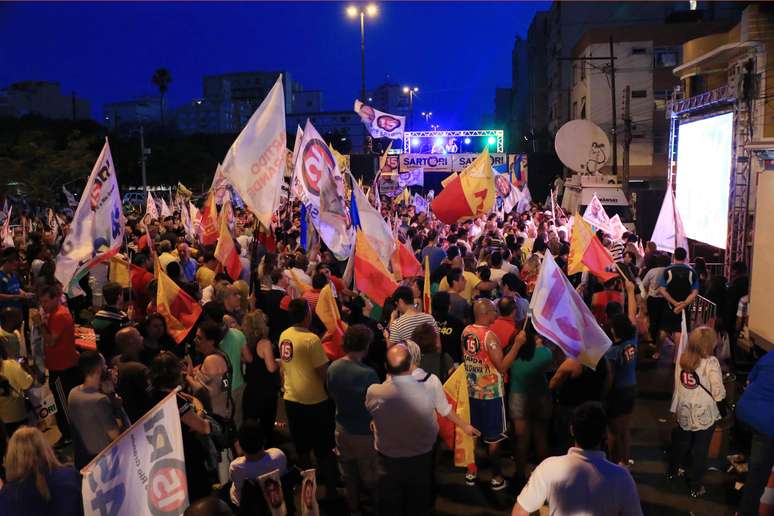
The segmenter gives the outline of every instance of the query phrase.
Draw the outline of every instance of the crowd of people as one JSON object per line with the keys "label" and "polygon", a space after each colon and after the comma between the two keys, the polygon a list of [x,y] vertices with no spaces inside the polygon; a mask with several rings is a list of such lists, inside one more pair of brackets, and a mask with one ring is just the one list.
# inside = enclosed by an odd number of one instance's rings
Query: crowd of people
{"label": "crowd of people", "polygon": [[[224,272],[212,247],[188,239],[177,214],[145,225],[138,214],[127,212],[126,241],[120,253],[134,265],[129,288],[110,280],[108,264],[99,265],[79,282],[86,295],[68,298],[55,277],[57,251],[68,230],[66,222],[53,229],[41,216],[0,254],[0,446],[4,451],[0,514],[82,514],[78,471],[170,392],[177,391],[191,512],[253,514],[268,510],[250,491],[256,477],[278,469],[284,488],[292,490],[298,470],[316,468],[322,504],[344,498],[349,514],[424,515],[432,513],[439,485],[436,475],[440,462],[450,460],[439,443],[439,417],[446,418],[480,445],[479,460],[489,471],[472,465],[460,473],[467,485],[514,493],[513,514],[531,514],[548,502],[551,514],[642,514],[637,488],[631,474],[631,418],[637,399],[637,364],[673,353],[682,336],[682,315],[700,295],[716,303],[720,311],[712,326],[692,327],[677,361],[672,406],[676,421],[668,472],[671,478],[685,480],[689,494],[701,498],[710,442],[726,396],[723,373],[734,365],[736,335],[744,322],[748,282],[744,264],[735,264],[730,282],[710,274],[700,259],[689,265],[685,249],[677,248],[671,256],[627,232],[618,241],[600,231],[596,233],[620,267],[621,276],[605,282],[586,272],[569,278],[613,343],[594,370],[563,354],[560,348],[535,330],[528,313],[542,258],[548,252],[566,273],[570,246],[570,219],[534,204],[525,213],[497,213],[450,225],[384,198],[381,213],[394,224],[396,236],[430,271],[404,279],[382,307],[358,292],[345,266],[320,242],[302,247],[300,209],[291,207],[269,235],[260,233],[251,214],[236,209],[234,235],[242,266],[239,278]],[[771,465],[774,434],[772,360],[770,353],[759,361],[736,413],[751,428],[753,456],[740,514],[755,514]],[[171,337],[164,314],[157,312],[155,263],[203,308],[200,318],[181,344]],[[331,356],[321,342],[327,330],[316,310],[323,289],[330,285],[346,327],[339,356]],[[56,402],[56,421],[29,421],[25,392],[47,384]],[[456,368],[465,368],[471,420],[460,418],[443,389]],[[81,328],[94,329],[96,348],[75,345]],[[426,288],[432,293],[430,307],[422,299]]]}

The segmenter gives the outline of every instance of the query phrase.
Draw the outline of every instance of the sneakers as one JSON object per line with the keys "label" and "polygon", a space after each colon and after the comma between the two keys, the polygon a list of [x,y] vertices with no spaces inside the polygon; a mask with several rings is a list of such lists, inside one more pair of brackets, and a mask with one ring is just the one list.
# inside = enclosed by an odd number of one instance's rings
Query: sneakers
{"label": "sneakers", "polygon": [[465,481],[466,485],[470,486],[474,486],[476,485],[477,477],[477,473],[475,472],[466,472],[465,477]]}
{"label": "sneakers", "polygon": [[507,481],[504,479],[498,481],[496,478],[492,478],[490,482],[490,486],[493,491],[499,491],[506,488],[507,486]]}

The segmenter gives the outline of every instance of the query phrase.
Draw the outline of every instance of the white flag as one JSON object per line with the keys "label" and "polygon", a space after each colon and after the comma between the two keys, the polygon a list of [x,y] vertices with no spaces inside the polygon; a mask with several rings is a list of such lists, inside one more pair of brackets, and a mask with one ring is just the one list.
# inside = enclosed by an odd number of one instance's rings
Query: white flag
{"label": "white flag", "polygon": [[48,208],[47,213],[47,221],[49,229],[53,232],[54,238],[58,235],[59,229],[59,221],[52,208]]}
{"label": "white flag", "polygon": [[343,260],[349,256],[354,242],[354,231],[345,200],[345,191],[342,176],[337,163],[328,146],[308,119],[305,128],[291,183],[297,197],[304,206],[308,215],[324,242],[338,259]]}
{"label": "white flag", "polygon": [[10,230],[10,225],[12,210],[11,206],[8,211],[2,227],[2,233],[0,237],[2,241],[2,247],[14,247],[14,244],[12,232]]}
{"label": "white flag", "polygon": [[286,161],[285,102],[281,75],[270,92],[248,122],[227,153],[222,166],[223,173],[247,206],[257,217],[264,226],[269,227],[272,217],[279,205]]}
{"label": "white flag", "polygon": [[609,226],[609,218],[603,206],[595,194],[594,194],[590,203],[587,207],[582,217],[594,227],[601,229],[607,233],[611,233]]}
{"label": "white flag", "polygon": [[530,304],[530,313],[534,327],[539,333],[559,346],[568,357],[572,358],[593,369],[611,345],[611,341],[599,325],[590,311],[556,263],[550,252],[546,252],[538,277]]}
{"label": "white flag", "polygon": [[70,207],[77,207],[78,205],[78,201],[76,201],[74,195],[66,189],[66,188],[63,184],[62,189],[64,194],[66,198],[67,202]]}
{"label": "white flag", "polygon": [[655,243],[658,250],[673,253],[677,247],[681,247],[688,251],[688,242],[680,215],[675,202],[674,193],[671,187],[668,186],[652,236],[651,241]]}
{"label": "white flag", "polygon": [[155,200],[150,192],[148,192],[146,202],[146,215],[150,216],[150,220],[159,220],[159,215],[157,207]]}
{"label": "white flag", "polygon": [[192,227],[194,232],[194,235],[198,235],[201,225],[201,214],[194,204],[189,201],[188,205],[189,209],[189,213]]}
{"label": "white flag", "polygon": [[[182,516],[189,504],[188,490],[180,418],[176,398],[177,394],[174,390],[106,448],[89,464],[82,470],[82,497],[85,516]],[[204,464],[198,464],[194,467],[203,468]]]}
{"label": "white flag", "polygon": [[372,206],[363,192],[354,179],[352,177],[352,195],[355,202],[359,221],[361,229],[371,245],[377,253],[385,267],[389,267],[391,257],[395,249],[395,243],[390,226],[386,222],[379,212]]}
{"label": "white flag", "polygon": [[517,212],[522,213],[529,210],[532,200],[531,193],[526,183],[523,188],[520,192],[520,198],[517,205]]}
{"label": "white flag", "polygon": [[224,196],[229,185],[228,179],[224,175],[221,164],[219,162],[211,185],[210,190],[214,194],[216,205],[222,205]]}
{"label": "white flag", "polygon": [[405,127],[405,117],[382,112],[357,100],[354,105],[354,110],[359,116],[373,138],[380,138],[384,137],[392,139],[403,139],[403,135]]}
{"label": "white flag", "polygon": [[425,198],[421,196],[417,193],[414,193],[413,204],[415,208],[415,213],[429,213],[429,202]]}
{"label": "white flag", "polygon": [[78,282],[91,268],[107,260],[118,252],[123,242],[125,223],[118,183],[109,145],[107,139],[87,182],[66,237],[56,261],[56,277],[70,295],[80,295],[83,291],[77,286]]}
{"label": "white flag", "polygon": [[182,224],[184,229],[185,235],[189,242],[193,242],[195,238],[194,226],[191,219],[190,209],[189,208],[188,203],[180,205],[181,219]]}
{"label": "white flag", "polygon": [[161,202],[160,200],[161,206],[160,214],[161,218],[163,218],[168,217],[173,215],[172,212],[169,207],[165,201],[163,197],[161,197]]}
{"label": "white flag", "polygon": [[407,172],[402,172],[398,173],[398,183],[399,187],[403,188],[415,185],[420,186],[424,186],[424,169],[420,167],[421,168],[416,168]]}

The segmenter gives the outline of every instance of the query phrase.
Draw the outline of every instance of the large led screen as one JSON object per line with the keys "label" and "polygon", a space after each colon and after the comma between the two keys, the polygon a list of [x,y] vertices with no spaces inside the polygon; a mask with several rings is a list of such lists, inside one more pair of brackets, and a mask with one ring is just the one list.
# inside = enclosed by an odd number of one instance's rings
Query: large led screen
{"label": "large led screen", "polygon": [[728,221],[728,202],[732,155],[733,113],[728,113],[700,120],[684,123],[679,125],[678,142],[676,186],[676,204],[684,225],[686,235],[690,238],[725,250]]}

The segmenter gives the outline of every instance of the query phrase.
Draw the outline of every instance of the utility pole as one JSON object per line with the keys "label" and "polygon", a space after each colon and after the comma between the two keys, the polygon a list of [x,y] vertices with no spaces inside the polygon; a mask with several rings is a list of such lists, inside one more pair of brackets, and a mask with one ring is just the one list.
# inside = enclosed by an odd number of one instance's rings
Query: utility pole
{"label": "utility pole", "polygon": [[612,154],[613,160],[612,167],[613,175],[617,176],[618,172],[617,163],[617,122],[616,95],[615,72],[615,62],[613,41],[612,34],[609,39],[609,50],[610,64],[611,86],[612,122],[611,134],[612,138]]}
{"label": "utility pole", "polygon": [[630,107],[631,87],[627,85],[624,90],[623,114],[624,130],[623,155],[623,170],[622,181],[624,192],[628,197],[629,189],[630,167],[630,146],[632,139],[632,124]]}
{"label": "utility pole", "polygon": [[147,154],[149,154],[150,149],[147,149],[147,153],[144,144],[144,128],[142,125],[140,128],[140,143],[141,157],[140,161],[141,165],[142,182],[143,186],[143,191],[146,197],[148,192],[146,171],[146,166]]}
{"label": "utility pole", "polygon": [[612,35],[609,39],[609,56],[605,57],[581,57],[557,58],[561,61],[609,61],[610,65],[610,81],[611,93],[612,125],[611,129],[612,145],[612,169],[613,175],[617,175],[617,115],[615,91],[615,60],[617,59],[614,55]]}

